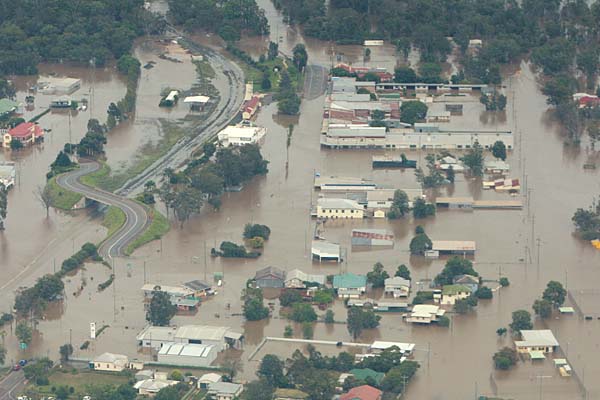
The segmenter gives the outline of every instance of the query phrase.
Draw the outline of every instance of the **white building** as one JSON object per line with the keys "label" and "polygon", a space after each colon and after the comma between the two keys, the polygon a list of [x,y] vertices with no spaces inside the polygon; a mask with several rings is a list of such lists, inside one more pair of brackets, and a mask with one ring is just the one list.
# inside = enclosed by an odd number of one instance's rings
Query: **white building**
{"label": "white building", "polygon": [[243,335],[232,331],[230,327],[199,325],[187,325],[179,327],[167,327],[149,326],[144,329],[135,337],[141,347],[152,348],[156,350],[160,349],[167,343],[194,344],[202,344],[215,346],[217,353],[230,347],[239,348],[243,339]]}
{"label": "white building", "polygon": [[105,371],[118,372],[122,371],[128,367],[129,361],[128,357],[124,355],[119,354],[107,353],[102,354],[94,359],[92,362],[94,370],[101,371]]}
{"label": "white building", "polygon": [[387,341],[374,341],[371,345],[369,349],[372,353],[379,353],[385,350],[393,347],[397,347],[404,355],[410,355],[414,351],[415,345],[414,343],[391,342]]}
{"label": "white building", "polygon": [[134,384],[134,388],[138,391],[138,394],[142,395],[153,396],[157,394],[163,388],[176,385],[179,381],[169,380],[147,379],[139,381]]}
{"label": "white building", "polygon": [[437,319],[445,314],[445,310],[440,309],[440,307],[436,305],[431,305],[421,304],[414,306],[410,315],[407,319],[407,322],[413,323],[428,324],[433,322],[437,322]]}
{"label": "white building", "polygon": [[466,286],[457,284],[451,285],[446,285],[442,287],[441,305],[455,305],[456,301],[468,298],[471,294],[470,288]]}
{"label": "white building", "polygon": [[317,218],[344,219],[360,219],[364,218],[364,208],[357,203],[356,201],[342,198],[319,198],[317,202]]}
{"label": "white building", "polygon": [[339,244],[329,242],[321,240],[312,241],[311,250],[311,254],[313,259],[320,262],[325,261],[334,261],[338,263],[342,261],[341,248]]}
{"label": "white building", "polygon": [[191,289],[184,286],[177,286],[157,284],[150,283],[143,285],[141,290],[143,291],[145,298],[149,299],[153,297],[155,291],[162,291],[166,293],[171,297],[179,298],[183,298],[194,297],[195,291]]}
{"label": "white building", "polygon": [[225,148],[231,145],[236,146],[241,146],[247,144],[252,144],[259,143],[266,133],[266,128],[254,126],[244,126],[239,125],[235,126],[227,126],[225,129],[218,133],[218,140]]}
{"label": "white building", "polygon": [[207,389],[209,385],[214,383],[221,382],[222,379],[222,375],[214,373],[209,373],[202,375],[197,382],[197,385],[198,389]]}
{"label": "white building", "polygon": [[300,289],[306,287],[305,282],[314,282],[320,285],[324,285],[326,280],[325,275],[308,274],[298,269],[295,269],[288,272],[286,276],[285,283],[285,288],[291,288]]}
{"label": "white building", "polygon": [[410,293],[411,281],[400,277],[393,277],[385,279],[385,283],[384,294],[392,296],[395,298],[402,297],[408,297]]}
{"label": "white building", "polygon": [[204,344],[190,344],[172,343],[165,343],[158,352],[158,363],[179,366],[184,366],[205,367],[210,366],[217,356],[218,351],[215,346]]}
{"label": "white building", "polygon": [[558,349],[559,345],[551,330],[521,330],[522,341],[515,341],[515,345],[518,352],[523,353],[529,353],[533,351],[540,351],[544,353],[553,353]]}
{"label": "white building", "polygon": [[70,94],[78,90],[81,86],[81,80],[76,78],[66,78],[46,77],[42,77],[38,83],[39,91],[44,94]]}
{"label": "white building", "polygon": [[[390,209],[392,205],[394,196],[396,189],[387,189],[379,188],[374,190],[366,191],[367,201],[367,209],[372,210],[376,210],[381,209],[386,211]],[[406,193],[409,199],[409,206],[412,206],[413,200],[417,198],[423,198],[423,193],[422,189],[406,189],[402,188],[404,189],[399,189]]]}
{"label": "white building", "polygon": [[234,383],[224,382],[218,382],[209,384],[208,389],[208,395],[212,396],[216,400],[232,400],[238,397],[242,393],[243,389],[243,385]]}

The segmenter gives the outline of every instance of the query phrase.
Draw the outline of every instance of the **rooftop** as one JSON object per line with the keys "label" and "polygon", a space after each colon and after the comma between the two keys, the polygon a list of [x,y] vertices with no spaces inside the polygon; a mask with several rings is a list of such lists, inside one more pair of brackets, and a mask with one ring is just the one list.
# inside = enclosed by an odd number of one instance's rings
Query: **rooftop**
{"label": "rooftop", "polygon": [[215,341],[222,340],[230,329],[229,327],[221,326],[197,325],[185,325],[178,328],[175,337],[180,338],[194,340],[208,340]]}
{"label": "rooftop", "polygon": [[9,134],[13,137],[26,137],[32,135],[36,137],[43,136],[43,131],[41,127],[32,122],[24,122],[9,130]]}
{"label": "rooftop", "polygon": [[5,98],[1,99],[0,100],[0,115],[6,114],[14,111],[18,105],[18,103],[9,99]]}
{"label": "rooftop", "polygon": [[203,103],[201,104],[207,103],[210,99],[210,97],[206,96],[199,95],[197,96],[189,96],[184,99],[184,103]]}
{"label": "rooftop", "polygon": [[378,372],[368,368],[363,368],[361,369],[353,369],[349,371],[356,379],[363,381],[370,377],[371,378],[375,381],[375,383],[379,384],[386,374]]}
{"label": "rooftop", "polygon": [[347,274],[335,275],[333,278],[333,286],[335,289],[342,288],[357,288],[366,287],[367,281],[366,276],[362,275],[358,275],[351,273],[345,273]]}
{"label": "rooftop", "polygon": [[261,279],[272,276],[278,279],[285,280],[286,275],[285,271],[282,270],[276,267],[274,267],[270,266],[259,270],[255,273],[255,278],[256,280]]}
{"label": "rooftop", "polygon": [[209,384],[209,392],[215,393],[230,394],[234,395],[238,393],[243,385],[234,383],[226,382],[216,382]]}
{"label": "rooftop", "polygon": [[559,346],[558,342],[554,336],[551,330],[521,330],[522,341],[515,341],[515,344],[519,347],[526,347],[549,346]]}
{"label": "rooftop", "polygon": [[476,251],[476,245],[475,241],[450,241],[432,240],[432,249],[440,251]]}
{"label": "rooftop", "polygon": [[220,382],[222,378],[222,375],[214,373],[209,373],[202,375],[199,379],[200,382]]}
{"label": "rooftop", "polygon": [[442,293],[444,295],[456,295],[460,293],[470,293],[471,291],[469,288],[463,285],[458,285],[454,284],[456,285],[447,285],[443,286]]}
{"label": "rooftop", "polygon": [[196,344],[187,344],[170,342],[164,344],[159,351],[158,355],[174,355],[192,357],[199,357],[206,358],[214,349],[214,345]]}
{"label": "rooftop", "polygon": [[107,352],[102,354],[95,358],[94,359],[93,361],[99,363],[110,363],[123,362],[127,363],[128,361],[128,357],[126,355],[110,353]]}
{"label": "rooftop", "polygon": [[293,399],[297,399],[300,400],[308,398],[309,396],[308,394],[300,390],[296,389],[290,389],[278,388],[275,392],[275,398]]}
{"label": "rooftop", "polygon": [[232,125],[228,126],[220,132],[219,131],[219,136],[235,137],[240,138],[248,138],[250,139],[258,135],[260,131],[264,129],[264,128],[256,126],[235,126]]}
{"label": "rooftop", "polygon": [[383,392],[371,386],[367,385],[363,385],[351,389],[351,390],[346,393],[342,394],[339,398],[339,400],[377,400],[381,396]]}
{"label": "rooftop", "polygon": [[321,284],[325,284],[326,279],[325,275],[312,274],[308,274],[298,269],[293,269],[287,273],[286,277],[286,281],[294,279],[298,279],[304,282],[315,282]]}
{"label": "rooftop", "polygon": [[386,287],[389,286],[405,286],[410,288],[411,286],[411,281],[403,278],[401,277],[393,277],[385,279],[384,283]]}
{"label": "rooftop", "polygon": [[195,291],[204,291],[211,288],[212,287],[209,283],[199,280],[195,280],[184,283],[185,287]]}
{"label": "rooftop", "polygon": [[384,341],[374,341],[371,346],[371,349],[380,350],[384,350],[395,346],[399,348],[401,351],[406,352],[412,352],[415,347],[415,344],[411,343],[392,342]]}
{"label": "rooftop", "polygon": [[329,242],[321,240],[312,241],[311,249],[311,253],[326,257],[327,256],[336,257],[340,257],[341,248],[339,244]]}
{"label": "rooftop", "polygon": [[340,198],[320,198],[316,201],[318,206],[326,209],[334,209],[355,210],[363,210],[363,207],[359,205],[356,201]]}

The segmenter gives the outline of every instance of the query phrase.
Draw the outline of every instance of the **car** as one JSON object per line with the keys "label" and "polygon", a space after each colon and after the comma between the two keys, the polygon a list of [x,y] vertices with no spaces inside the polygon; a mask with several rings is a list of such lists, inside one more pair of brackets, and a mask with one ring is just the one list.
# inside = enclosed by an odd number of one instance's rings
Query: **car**
{"label": "car", "polygon": [[19,365],[22,367],[26,365],[28,362],[28,360],[24,359],[23,359],[19,361]]}
{"label": "car", "polygon": [[19,371],[21,369],[21,365],[17,364],[16,363],[13,367],[13,371]]}

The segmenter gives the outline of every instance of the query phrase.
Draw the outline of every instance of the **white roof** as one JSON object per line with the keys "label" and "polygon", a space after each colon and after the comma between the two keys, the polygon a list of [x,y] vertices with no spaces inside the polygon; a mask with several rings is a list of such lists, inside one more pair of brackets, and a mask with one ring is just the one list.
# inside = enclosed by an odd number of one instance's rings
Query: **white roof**
{"label": "white roof", "polygon": [[436,315],[440,309],[439,306],[433,305],[423,304],[419,304],[421,305],[417,305],[413,306],[412,312],[412,316],[421,317],[432,317]]}
{"label": "white roof", "polygon": [[126,355],[110,353],[107,352],[100,355],[93,360],[94,362],[99,363],[116,363],[121,362],[127,363],[128,361],[128,357]]}
{"label": "white roof", "polygon": [[345,209],[349,210],[353,209],[358,210],[363,210],[363,207],[359,205],[357,201],[347,199],[339,198],[319,198],[317,201],[318,206],[327,209]]}
{"label": "white roof", "polygon": [[153,292],[156,287],[160,287],[160,291],[168,293],[170,295],[183,297],[195,295],[195,291],[189,288],[182,286],[176,286],[157,284],[153,283],[149,283],[142,286],[142,291],[149,293]]}
{"label": "white roof", "polygon": [[214,345],[196,344],[188,344],[176,343],[170,342],[163,345],[159,351],[158,355],[174,355],[192,357],[199,357],[206,358],[211,352],[214,348]]}
{"label": "white roof", "polygon": [[391,342],[385,341],[374,341],[370,347],[372,349],[383,350],[396,346],[403,352],[412,352],[415,346],[415,344],[411,343]]}
{"label": "white roof", "polygon": [[222,378],[222,376],[218,374],[214,373],[209,373],[202,375],[199,379],[200,382],[205,383],[213,383],[220,382]]}
{"label": "white roof", "polygon": [[521,330],[522,341],[515,341],[515,344],[519,347],[526,347],[549,346],[559,346],[558,342],[554,336],[551,330]]}
{"label": "white roof", "polygon": [[225,138],[223,137],[232,138],[252,138],[260,133],[264,128],[255,126],[236,126],[230,125],[218,133],[219,138]]}
{"label": "white roof", "polygon": [[452,241],[432,240],[432,249],[439,251],[476,251],[476,245],[475,241]]}
{"label": "white roof", "polygon": [[326,279],[325,275],[312,274],[308,274],[298,269],[293,269],[287,273],[286,278],[286,282],[287,282],[293,279],[298,279],[304,282],[315,282],[320,284],[324,284]]}
{"label": "white roof", "polygon": [[318,255],[322,257],[340,257],[341,249],[340,245],[338,244],[320,240],[312,241],[311,253]]}
{"label": "white roof", "polygon": [[403,278],[401,277],[393,277],[385,279],[384,283],[386,287],[391,286],[400,286],[411,287],[411,281]]}
{"label": "white roof", "polygon": [[199,95],[197,96],[189,96],[184,99],[184,103],[207,103],[210,99],[210,97],[206,96]]}
{"label": "white roof", "polygon": [[164,380],[146,379],[135,383],[134,388],[138,390],[142,389],[149,392],[157,392],[166,387],[174,385],[178,383],[178,381],[170,380]]}
{"label": "white roof", "polygon": [[223,340],[226,333],[231,329],[228,327],[220,326],[198,325],[186,325],[178,328],[175,337],[179,339],[204,340],[209,340],[216,341]]}
{"label": "white roof", "polygon": [[148,326],[147,326],[136,336],[136,340],[141,341],[145,340],[162,341],[171,341],[174,339],[177,328],[175,327]]}

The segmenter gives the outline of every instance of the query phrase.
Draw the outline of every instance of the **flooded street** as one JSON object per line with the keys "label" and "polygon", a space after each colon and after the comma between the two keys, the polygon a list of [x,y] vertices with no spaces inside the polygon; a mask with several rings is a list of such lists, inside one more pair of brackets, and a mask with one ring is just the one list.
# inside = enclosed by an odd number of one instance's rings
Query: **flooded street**
{"label": "flooded street", "polygon": [[[251,360],[247,359],[266,336],[282,337],[287,321],[279,316],[278,301],[269,321],[245,322],[241,314],[240,290],[258,269],[268,266],[329,275],[344,271],[365,274],[380,260],[391,275],[399,264],[408,264],[414,282],[434,278],[446,261],[410,257],[408,249],[416,225],[422,225],[433,240],[476,240],[475,268],[485,279],[510,278],[510,286],[494,293],[494,300],[481,300],[474,314],[452,316],[451,328],[409,325],[396,313],[383,313],[380,328],[364,332],[359,341],[367,343],[375,339],[415,343],[421,368],[408,388],[408,398],[440,399],[465,398],[494,393],[520,399],[550,399],[581,398],[580,383],[587,388],[587,399],[600,399],[600,382],[593,378],[600,373],[600,320],[584,321],[576,315],[564,315],[535,325],[552,329],[578,377],[562,380],[550,360],[534,365],[528,359],[509,372],[498,373],[493,370],[492,354],[505,345],[512,345],[511,338],[497,338],[496,329],[509,326],[513,310],[530,308],[550,279],[562,282],[569,291],[596,289],[600,280],[600,252],[573,236],[572,215],[577,207],[587,207],[600,191],[598,170],[582,170],[589,156],[585,139],[580,148],[567,147],[528,66],[522,63],[520,71],[504,81],[508,104],[506,113],[487,113],[476,97],[464,97],[464,115],[443,126],[469,129],[512,130],[515,134],[515,149],[508,156],[512,176],[528,183],[522,191],[523,210],[440,211],[431,219],[329,221],[321,235],[345,248],[348,256],[343,264],[320,264],[311,260],[310,245],[315,225],[308,212],[319,194],[312,189],[314,174],[370,178],[379,184],[397,188],[418,188],[413,170],[372,170],[371,157],[384,151],[322,150],[319,143],[324,96],[302,103],[299,118],[278,118],[276,103],[262,108],[256,123],[268,129],[262,153],[269,162],[269,173],[250,182],[241,193],[225,193],[220,212],[207,207],[180,229],[174,228],[162,239],[143,247],[129,259],[117,259],[115,284],[99,293],[96,285],[106,279],[111,272],[103,265],[91,265],[66,281],[66,301],[48,309],[30,351],[57,357],[58,347],[72,339],[76,357],[90,358],[107,350],[148,359],[137,352],[135,336],[145,325],[141,287],[144,283],[179,284],[196,278],[212,281],[215,273],[224,273],[224,285],[217,295],[203,303],[195,316],[176,316],[171,323],[225,325],[246,333],[241,379],[253,379],[261,354],[291,355],[295,348],[283,343],[267,343]],[[4,311],[9,311],[16,287],[29,284],[59,263],[86,241],[100,241],[106,231],[92,215],[82,212],[74,217],[53,211],[47,221],[44,210],[30,193],[43,182],[48,166],[69,137],[67,115],[51,113],[39,120],[42,127],[53,129],[43,144],[18,153],[2,152],[0,158],[19,161],[19,184],[10,192],[7,230],[0,234],[0,286]],[[125,123],[109,135],[107,149],[108,164],[116,168],[131,159],[144,141],[158,138],[157,118],[180,119],[187,113],[183,103],[171,111],[158,108],[159,92],[166,87],[189,88],[196,75],[192,64],[159,60],[160,46],[143,41],[134,52],[142,62],[157,61],[154,69],[142,70],[135,121]],[[103,120],[108,104],[124,96],[124,84],[111,67],[91,73],[90,69],[43,66],[50,71],[83,79],[82,87],[73,97],[88,96],[93,82],[93,109],[71,117],[72,141],[81,139],[90,113]],[[249,222],[269,225],[272,233],[260,259],[212,259],[208,253],[226,239],[241,244],[244,225]],[[287,29],[269,0],[259,0],[271,24],[271,40],[280,38],[280,50],[289,55],[296,42],[306,42],[310,62],[328,67],[332,64],[331,47]],[[350,246],[350,230],[361,227],[388,229],[396,235],[394,249],[356,252]],[[456,185],[441,190],[441,195],[471,196],[477,199],[510,199],[509,195],[481,190],[481,183],[457,174]],[[314,339],[352,341],[344,323],[331,325],[315,324]],[[370,64],[392,69],[396,62],[392,47],[373,48]],[[362,46],[337,46],[336,54],[344,53],[344,60],[362,64]],[[109,326],[87,350],[79,350],[89,334],[89,322]],[[249,39],[239,45],[255,56],[266,50],[267,40]],[[12,333],[5,338],[10,360],[22,357]],[[16,79],[20,102],[35,79]],[[346,311],[341,301],[334,302],[335,321],[346,321]],[[295,124],[286,168],[286,137],[288,124]],[[426,152],[410,151],[405,154],[422,165]],[[50,100],[37,95],[34,115]],[[326,354],[338,353],[336,347],[319,347]],[[295,326],[295,337],[301,337],[301,327]]]}

